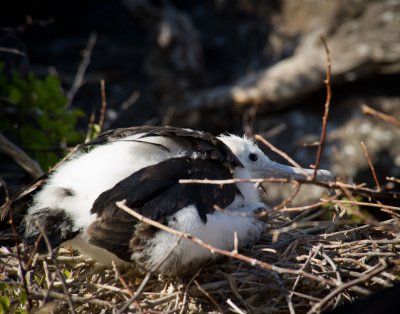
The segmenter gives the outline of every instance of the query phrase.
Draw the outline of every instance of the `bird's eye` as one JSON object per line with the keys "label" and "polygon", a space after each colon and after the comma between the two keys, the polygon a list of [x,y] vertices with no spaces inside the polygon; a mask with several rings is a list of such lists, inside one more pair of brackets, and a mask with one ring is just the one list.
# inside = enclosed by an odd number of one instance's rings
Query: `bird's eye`
{"label": "bird's eye", "polygon": [[256,154],[252,153],[250,154],[248,155],[250,156],[248,156],[251,161],[257,161],[258,157]]}

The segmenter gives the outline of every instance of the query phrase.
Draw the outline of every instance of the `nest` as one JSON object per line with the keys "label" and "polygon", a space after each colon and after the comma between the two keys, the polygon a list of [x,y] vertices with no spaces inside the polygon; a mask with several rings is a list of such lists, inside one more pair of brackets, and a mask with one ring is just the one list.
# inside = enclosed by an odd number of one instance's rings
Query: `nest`
{"label": "nest", "polygon": [[262,238],[252,246],[238,251],[226,252],[229,257],[223,257],[200,267],[187,277],[160,277],[155,272],[142,274],[133,268],[122,269],[118,267],[101,268],[69,248],[62,248],[49,256],[31,255],[20,246],[18,250],[3,247],[0,252],[0,264],[1,297],[3,312],[12,312],[33,310],[39,313],[125,313],[142,312],[151,313],[224,312],[249,313],[317,313],[370,294],[385,287],[391,287],[399,276],[400,264],[398,258],[400,250],[400,221],[394,207],[386,206],[385,210],[391,212],[392,218],[385,221],[378,221],[360,212],[357,201],[339,201],[334,204],[327,199],[323,204],[304,210],[290,218],[280,210],[275,210],[269,215],[266,229]]}

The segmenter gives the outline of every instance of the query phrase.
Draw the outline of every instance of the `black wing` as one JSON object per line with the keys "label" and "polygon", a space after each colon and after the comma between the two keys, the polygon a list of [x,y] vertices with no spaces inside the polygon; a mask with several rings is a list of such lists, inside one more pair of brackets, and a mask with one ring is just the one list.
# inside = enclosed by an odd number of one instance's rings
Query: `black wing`
{"label": "black wing", "polygon": [[[170,159],[142,169],[123,180],[111,189],[102,193],[95,201],[91,213],[97,213],[98,218],[88,229],[89,242],[107,250],[128,261],[131,254],[131,244],[135,242],[135,237],[140,237],[136,229],[137,220],[126,212],[116,207],[115,202],[125,199],[127,205],[147,217],[160,222],[166,224],[169,217],[181,209],[190,205],[195,205],[202,220],[206,224],[208,213],[214,212],[214,205],[224,208],[231,204],[239,190],[233,185],[189,184],[180,184],[178,179],[227,179],[232,178],[231,171],[220,163],[214,160],[195,159],[183,157]],[[144,229],[147,233],[151,228]],[[152,230],[150,234],[156,231]]]}
{"label": "black wing", "polygon": [[[80,146],[83,147],[95,145],[99,145],[114,141],[124,140],[124,138],[137,134],[142,134],[138,139],[143,139],[156,136],[167,137],[175,141],[184,148],[204,155],[199,158],[210,159],[214,159],[225,164],[225,166],[243,166],[237,158],[225,144],[212,134],[206,132],[167,126],[138,126],[140,127],[121,128],[107,131],[101,134],[97,137],[86,143]],[[162,145],[154,144],[160,146]]]}

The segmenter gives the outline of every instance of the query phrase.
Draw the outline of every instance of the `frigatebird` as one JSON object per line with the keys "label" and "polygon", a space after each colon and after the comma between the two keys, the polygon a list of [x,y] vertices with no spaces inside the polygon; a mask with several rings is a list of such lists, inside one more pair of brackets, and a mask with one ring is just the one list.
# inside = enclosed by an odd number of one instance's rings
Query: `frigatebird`
{"label": "frigatebird", "polygon": [[[18,228],[25,243],[33,244],[40,234],[39,225],[44,229],[53,249],[63,244],[71,245],[101,264],[109,264],[112,260],[122,263],[130,262],[145,270],[152,269],[176,245],[159,269],[162,273],[183,271],[213,256],[211,252],[185,239],[176,244],[177,236],[142,223],[117,206],[115,202],[125,200],[126,205],[146,217],[182,232],[188,233],[215,247],[228,250],[233,249],[235,236],[240,247],[251,244],[262,235],[266,222],[257,218],[257,213],[266,206],[261,200],[258,187],[249,182],[238,182],[234,184],[182,184],[179,179],[205,179],[214,180],[262,178],[267,177],[305,178],[304,171],[311,175],[315,170],[294,168],[271,161],[252,140],[245,136],[241,137],[229,134],[214,136],[205,132],[172,127],[143,126],[111,130],[80,146],[78,151],[43,178],[13,203],[21,205],[21,199],[28,209]],[[334,177],[328,170],[318,170],[317,180],[328,181]],[[46,250],[46,244],[42,240],[39,244],[39,250]],[[31,201],[26,205],[26,195],[32,196]]]}

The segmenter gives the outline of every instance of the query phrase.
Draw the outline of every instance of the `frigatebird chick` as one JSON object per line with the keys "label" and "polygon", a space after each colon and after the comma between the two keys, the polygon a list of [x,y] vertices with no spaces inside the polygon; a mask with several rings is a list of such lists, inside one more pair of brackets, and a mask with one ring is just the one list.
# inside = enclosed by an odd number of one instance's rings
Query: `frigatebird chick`
{"label": "frigatebird chick", "polygon": [[[107,264],[113,261],[134,263],[139,269],[149,270],[159,263],[176,243],[177,236],[142,223],[115,205],[117,201],[126,200],[126,205],[142,215],[180,231],[188,233],[219,249],[233,250],[235,233],[240,247],[251,244],[262,235],[265,223],[256,217],[257,212],[266,206],[261,201],[258,189],[253,183],[243,183],[218,185],[212,184],[180,184],[179,179],[199,179],[222,180],[235,178],[244,179],[270,177],[305,178],[302,170],[272,162],[249,138],[232,135],[214,136],[205,132],[169,127],[133,127],[108,131],[80,147],[80,151],[61,164],[38,184],[20,228],[25,243],[34,243],[40,234],[38,224],[44,229],[53,248],[62,244],[71,245],[101,264]],[[184,272],[190,267],[213,257],[213,253],[183,238],[159,269],[160,273],[175,272]],[[318,170],[317,180],[328,181],[334,177],[328,170]],[[40,246],[46,250],[44,241]],[[308,169],[310,175],[314,170]]]}

